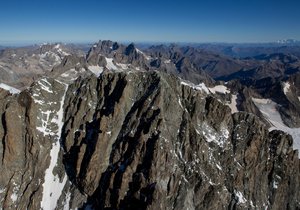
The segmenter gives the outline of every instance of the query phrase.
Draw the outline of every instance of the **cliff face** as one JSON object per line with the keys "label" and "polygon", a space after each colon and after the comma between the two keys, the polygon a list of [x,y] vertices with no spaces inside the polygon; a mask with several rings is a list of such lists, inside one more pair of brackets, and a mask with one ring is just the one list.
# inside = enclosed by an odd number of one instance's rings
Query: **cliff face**
{"label": "cliff face", "polygon": [[196,89],[185,84],[174,76],[156,72],[128,72],[104,73],[98,78],[91,76],[80,78],[68,84],[55,79],[45,78],[38,81],[31,88],[16,95],[11,95],[4,91],[0,92],[1,108],[0,139],[1,169],[0,184],[0,198],[3,209],[105,209],[238,209],[300,209],[300,166],[297,151],[293,151],[291,137],[279,131],[269,132],[262,122],[252,114],[241,112],[231,114],[231,109],[215,98],[204,89]]}

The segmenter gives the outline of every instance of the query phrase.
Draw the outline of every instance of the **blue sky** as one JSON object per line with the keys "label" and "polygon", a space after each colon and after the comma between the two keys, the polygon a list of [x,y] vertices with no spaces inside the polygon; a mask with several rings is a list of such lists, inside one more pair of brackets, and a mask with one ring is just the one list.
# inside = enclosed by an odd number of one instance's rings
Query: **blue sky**
{"label": "blue sky", "polygon": [[205,0],[187,0],[183,1],[175,0],[154,0],[148,1],[138,0],[112,0],[108,1],[92,0],[74,1],[58,0],[47,1],[41,0],[9,0],[0,2],[0,44],[52,42],[95,42],[100,39],[109,39],[117,41],[131,41],[140,42],[144,41],[171,42],[265,42],[288,38],[300,39],[300,0]]}

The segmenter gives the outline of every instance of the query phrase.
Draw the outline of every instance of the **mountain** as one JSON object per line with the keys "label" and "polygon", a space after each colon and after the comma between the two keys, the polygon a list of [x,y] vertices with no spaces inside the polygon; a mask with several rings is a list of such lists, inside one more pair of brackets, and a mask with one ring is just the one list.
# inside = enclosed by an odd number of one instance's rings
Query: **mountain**
{"label": "mountain", "polygon": [[280,44],[299,44],[300,42],[300,41],[293,39],[281,39],[283,40],[278,40],[277,43]]}
{"label": "mountain", "polygon": [[300,42],[293,44],[268,43],[252,44],[237,44],[221,43],[199,44],[195,44],[194,47],[219,54],[241,59],[243,58],[250,57],[254,57],[263,54],[270,54],[277,53],[292,54],[298,56],[296,57],[300,57]]}
{"label": "mountain", "polygon": [[55,44],[46,44],[30,46],[26,47],[14,48],[7,48],[0,51],[0,82],[9,84],[17,88],[22,88],[25,86],[29,86],[34,80],[36,78],[50,71],[56,65],[60,64],[63,58],[67,55],[73,54],[84,55],[84,53],[79,50],[72,49],[66,45],[59,43]]}
{"label": "mountain", "polygon": [[[9,82],[0,84],[0,139],[1,170],[0,183],[1,209],[188,209],[300,209],[300,153],[300,72],[289,72],[285,69],[298,63],[298,58],[292,55],[276,54],[261,55],[251,58],[237,59],[188,46],[168,45],[152,46],[142,51],[133,44],[125,45],[110,41],[98,41],[85,54],[72,48],[68,54],[63,53],[58,63],[44,70],[43,74],[35,74],[32,84],[22,86],[22,91],[9,86]],[[260,78],[255,76],[242,79],[237,78],[227,81],[217,81],[209,76],[209,72],[228,74],[224,71],[232,66],[237,66],[233,73],[241,67],[246,69],[258,65],[271,65],[272,61],[277,66],[282,66],[282,75],[270,77],[272,70]],[[64,52],[61,45],[56,44],[52,46],[35,46],[40,55]],[[206,66],[211,61],[217,64]],[[30,68],[23,73],[34,71]]]}
{"label": "mountain", "polygon": [[[269,77],[280,77],[298,72],[300,69],[300,58],[293,54],[278,53],[266,54],[260,54],[253,57],[239,58],[239,59],[205,50],[193,47],[172,45],[168,46],[162,45],[153,46],[145,51],[153,57],[160,58],[169,59],[170,63],[175,63],[181,59],[187,60],[187,62],[200,72],[203,71],[215,80],[220,80],[227,81],[235,79],[242,79],[246,78],[257,79],[261,79]],[[188,76],[186,79],[190,80]]]}
{"label": "mountain", "polygon": [[134,71],[136,72],[109,72],[101,74],[98,78],[91,74],[67,84],[57,79],[45,78],[38,80],[28,89],[18,94],[11,95],[6,91],[1,91],[2,106],[1,111],[1,168],[2,174],[0,178],[2,205],[3,209],[68,209],[72,208],[95,209],[144,209],[171,208],[175,209],[272,208],[299,208],[299,183],[300,177],[298,153],[292,149],[292,137],[280,131],[268,131],[264,124],[254,115],[244,112],[231,113],[231,109],[215,98],[213,92],[224,91],[219,87],[208,88],[204,84],[197,87],[189,83],[164,73]]}
{"label": "mountain", "polygon": [[236,71],[230,74],[226,75],[225,74],[221,76],[216,78],[218,80],[222,80],[227,81],[237,79],[248,80],[246,79],[258,80],[270,77],[273,78],[278,78],[293,74],[300,71],[300,59],[294,55],[278,53],[272,54],[265,54],[253,57],[254,58],[248,58],[244,59],[252,62],[256,62],[258,64],[257,67],[246,69],[244,68],[238,71]]}

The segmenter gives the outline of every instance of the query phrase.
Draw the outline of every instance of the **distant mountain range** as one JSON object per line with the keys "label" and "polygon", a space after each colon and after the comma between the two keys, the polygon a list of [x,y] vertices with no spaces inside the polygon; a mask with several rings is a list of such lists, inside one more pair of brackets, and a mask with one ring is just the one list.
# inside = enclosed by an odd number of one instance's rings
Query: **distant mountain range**
{"label": "distant mountain range", "polygon": [[299,44],[300,42],[299,40],[291,39],[285,39],[281,40],[278,40],[277,43],[280,44]]}

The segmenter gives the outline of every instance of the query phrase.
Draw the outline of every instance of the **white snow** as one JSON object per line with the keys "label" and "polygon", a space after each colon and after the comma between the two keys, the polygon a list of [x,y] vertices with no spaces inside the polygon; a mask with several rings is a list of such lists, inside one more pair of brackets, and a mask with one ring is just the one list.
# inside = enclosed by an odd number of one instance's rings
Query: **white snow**
{"label": "white snow", "polygon": [[[60,56],[53,52],[49,51],[50,52],[46,52],[42,54],[40,54],[40,59],[43,59],[39,61],[41,62],[44,61],[45,63],[45,60],[42,60],[48,57],[53,57],[55,60],[54,66],[55,65],[60,63],[62,59],[61,60]],[[60,50],[59,48],[58,52]]]}
{"label": "white snow", "polygon": [[147,60],[151,60],[151,57],[146,55],[146,54],[137,48],[135,48],[137,52],[143,55],[146,59]]}
{"label": "white snow", "polygon": [[204,83],[200,83],[199,85],[194,85],[194,84],[183,81],[181,81],[181,85],[183,85],[191,87],[196,90],[198,90],[207,94],[209,93],[209,90]]}
{"label": "white snow", "polygon": [[82,68],[78,71],[73,68],[60,75],[61,78],[62,76],[62,79],[66,81],[71,81],[69,82],[76,80],[80,75],[80,73],[83,73],[87,71],[83,68]]}
{"label": "white snow", "polygon": [[137,52],[144,55],[144,53],[140,50],[137,48],[135,48]]}
{"label": "white snow", "polygon": [[10,197],[12,202],[15,203],[16,202],[18,198],[18,194],[17,194],[19,186],[14,182],[13,181],[13,186],[12,193]]}
{"label": "white snow", "polygon": [[63,210],[70,210],[70,203],[69,205],[71,197],[71,193],[69,191],[66,195],[65,199],[64,204]]}
{"label": "white snow", "polygon": [[70,55],[70,54],[66,52],[59,47],[58,49],[57,47],[57,51],[60,55],[64,56],[66,56]]}
{"label": "white snow", "polygon": [[240,191],[236,191],[235,194],[238,198],[238,203],[243,204],[247,202],[247,201],[243,195]]}
{"label": "white snow", "polygon": [[88,69],[98,77],[100,76],[103,71],[103,67],[101,67],[97,65],[98,66],[89,66]]}
{"label": "white snow", "polygon": [[165,60],[164,63],[167,64],[171,63],[171,62],[170,58],[169,60]]}
{"label": "white snow", "polygon": [[60,75],[63,77],[68,77],[72,74],[76,73],[76,71],[73,67],[73,69],[71,69]]}
{"label": "white snow", "polygon": [[184,109],[182,105],[181,100],[182,99],[178,98],[178,102],[181,108]]}
{"label": "white snow", "polygon": [[199,125],[199,130],[196,130],[197,134],[200,131],[202,131],[202,135],[204,136],[207,142],[213,142],[218,145],[218,146],[223,147],[226,145],[227,140],[229,136],[229,131],[225,127],[221,127],[219,133],[214,129],[211,127],[205,122],[201,125]]}
{"label": "white snow", "polygon": [[235,113],[238,112],[237,105],[237,95],[236,94],[232,94],[231,103],[230,104],[226,104],[230,107],[231,111],[231,113]]}
{"label": "white snow", "polygon": [[0,83],[0,88],[4,89],[8,91],[13,94],[17,94],[20,93],[20,90],[19,90],[15,88],[10,86],[3,83]]}
{"label": "white snow", "polygon": [[230,89],[229,91],[226,86],[222,85],[218,85],[216,86],[208,89],[214,94],[216,93],[216,92],[224,94],[229,93],[230,93]]}
{"label": "white snow", "polygon": [[15,203],[17,201],[18,195],[14,192],[13,192],[10,197],[13,203]]}
{"label": "white snow", "polygon": [[113,60],[113,58],[105,58],[107,63],[106,67],[110,70],[118,70],[118,68],[114,65]]}
{"label": "white snow", "polygon": [[60,44],[56,44],[58,45],[54,45],[56,46],[53,48],[58,49],[60,48]]}
{"label": "white snow", "polygon": [[45,210],[53,210],[56,208],[57,202],[61,195],[63,189],[67,180],[67,178],[66,173],[61,183],[58,176],[58,175],[53,176],[53,170],[55,167],[57,163],[60,149],[60,144],[61,130],[63,126],[63,107],[66,93],[67,89],[67,85],[65,83],[65,90],[63,95],[61,99],[60,106],[59,110],[58,110],[56,118],[52,121],[57,123],[58,128],[55,132],[55,140],[57,141],[52,144],[52,148],[50,152],[50,164],[48,168],[45,172],[45,176],[43,186],[43,194],[41,204],[41,208]]}
{"label": "white snow", "polygon": [[204,83],[201,83],[195,87],[197,88],[195,89],[203,91],[208,94],[209,92],[209,90]]}
{"label": "white snow", "polygon": [[130,64],[128,64],[116,63],[116,65],[120,67],[120,68],[125,70],[129,68]]}
{"label": "white snow", "polygon": [[278,188],[278,182],[274,181],[273,182],[273,188],[276,189]]}
{"label": "white snow", "polygon": [[52,85],[46,80],[48,79],[42,78],[44,79],[40,79],[38,82],[38,83],[41,87],[42,89],[50,93],[52,93],[54,92],[50,89],[52,89]]}
{"label": "white snow", "polygon": [[300,157],[300,129],[298,128],[291,128],[285,125],[282,120],[280,114],[277,109],[278,104],[269,99],[264,99],[252,98],[252,100],[267,120],[273,125],[269,130],[271,131],[276,129],[281,130],[289,134],[293,137],[294,142],[293,145],[294,149],[298,149],[299,151],[299,159]]}
{"label": "white snow", "polygon": [[[53,113],[49,110],[48,110],[44,112],[42,111],[41,110],[42,116],[42,118],[40,120],[42,121],[41,126],[38,126],[35,128],[44,134],[44,136],[51,135],[55,135],[52,130],[48,128],[49,125],[48,120],[49,122],[50,114]],[[43,103],[42,101],[38,101],[40,102],[38,103],[42,105]]]}
{"label": "white snow", "polygon": [[285,96],[290,90],[290,84],[288,82],[284,82],[283,85],[283,89]]}

